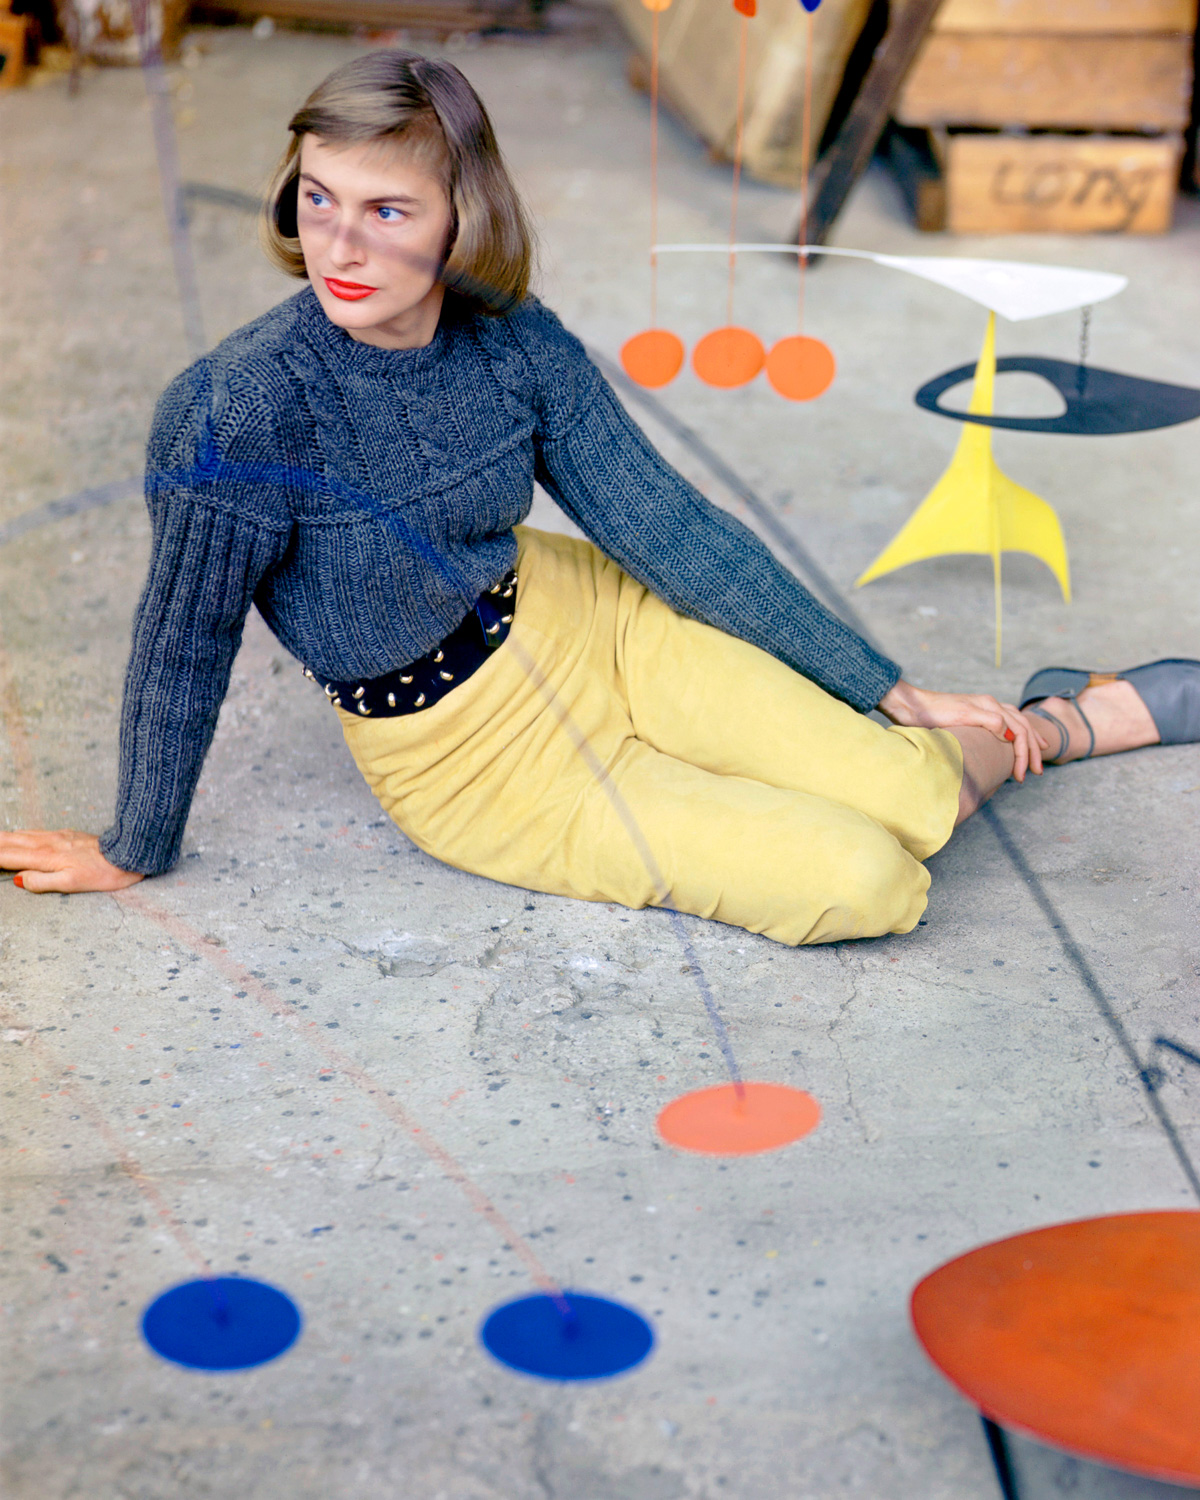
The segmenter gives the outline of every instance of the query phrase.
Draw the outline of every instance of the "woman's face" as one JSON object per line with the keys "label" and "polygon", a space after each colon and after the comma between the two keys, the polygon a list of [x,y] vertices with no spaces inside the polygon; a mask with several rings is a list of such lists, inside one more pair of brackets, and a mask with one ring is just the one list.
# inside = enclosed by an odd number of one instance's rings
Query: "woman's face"
{"label": "woman's face", "polygon": [[328,145],[310,133],[301,142],[297,211],[298,234],[309,278],[327,317],[358,340],[384,347],[420,347],[432,340],[440,313],[443,288],[435,279],[444,257],[451,224],[451,208],[440,182],[408,157],[401,143],[381,142],[347,146]]}

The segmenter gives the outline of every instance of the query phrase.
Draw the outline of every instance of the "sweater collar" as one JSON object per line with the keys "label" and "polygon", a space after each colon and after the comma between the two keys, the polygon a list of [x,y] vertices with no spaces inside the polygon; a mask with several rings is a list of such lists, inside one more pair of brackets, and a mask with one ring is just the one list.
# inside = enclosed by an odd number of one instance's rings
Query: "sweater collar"
{"label": "sweater collar", "polygon": [[409,349],[387,349],[356,340],[327,317],[313,289],[310,285],[297,296],[296,303],[300,330],[314,346],[331,355],[338,364],[365,372],[389,376],[408,375],[432,368],[444,357],[453,324],[456,320],[451,298],[447,297],[433,338],[427,346]]}

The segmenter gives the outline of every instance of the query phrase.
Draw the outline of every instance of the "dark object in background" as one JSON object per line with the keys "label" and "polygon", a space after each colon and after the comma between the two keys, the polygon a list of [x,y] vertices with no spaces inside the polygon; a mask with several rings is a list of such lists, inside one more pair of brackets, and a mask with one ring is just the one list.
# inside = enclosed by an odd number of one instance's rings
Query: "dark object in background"
{"label": "dark object in background", "polygon": [[946,187],[941,165],[934,151],[930,133],[922,129],[902,126],[893,120],[888,125],[879,143],[878,154],[888,166],[904,198],[917,228],[925,232],[940,232],[946,227]]}
{"label": "dark object in background", "polygon": [[[1193,191],[1200,191],[1200,88],[1196,87],[1194,82],[1193,89],[1191,119],[1185,135],[1186,148],[1182,176],[1183,186]],[[1193,37],[1193,80],[1200,79],[1200,22]]]}
{"label": "dark object in background", "polygon": [[[26,15],[30,21],[30,29],[34,34],[37,52],[45,46],[56,46],[65,39],[62,27],[58,26],[58,13],[53,0],[9,0],[8,8],[13,15]],[[36,62],[36,57],[30,57],[30,63]]]}
{"label": "dark object in background", "polygon": [[890,22],[840,131],[813,170],[810,186],[811,204],[805,217],[806,240],[813,245],[823,244],[848,195],[869,164],[895,101],[942,0],[909,0],[900,11],[893,8]]}

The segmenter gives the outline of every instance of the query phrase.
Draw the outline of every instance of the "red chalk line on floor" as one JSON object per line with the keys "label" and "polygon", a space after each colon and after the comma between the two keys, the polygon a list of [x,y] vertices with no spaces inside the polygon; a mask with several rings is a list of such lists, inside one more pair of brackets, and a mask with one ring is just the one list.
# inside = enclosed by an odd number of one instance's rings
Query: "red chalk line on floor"
{"label": "red chalk line on floor", "polygon": [[[117,1164],[133,1183],[165,1227],[169,1229],[187,1258],[196,1266],[201,1276],[211,1278],[214,1274],[208,1259],[163,1197],[136,1157],[126,1149],[94,1100],[75,1078],[65,1079],[57,1092],[60,1097],[66,1095],[86,1118],[111,1152]],[[50,1049],[32,1031],[26,1042],[50,1067],[62,1068]],[[30,1030],[27,1023],[9,1014],[0,1013],[0,1026],[23,1031]]]}
{"label": "red chalk line on floor", "polygon": [[115,894],[114,899],[163,929],[173,940],[201,957],[238,988],[244,990],[274,1016],[288,1023],[322,1058],[326,1064],[373,1101],[376,1107],[412,1139],[445,1177],[461,1190],[471,1207],[519,1257],[536,1285],[559,1304],[563,1304],[562,1290],[529,1245],[450,1152],[405,1107],[389,1095],[385,1087],[344,1051],[326,1040],[316,1022],[306,1020],[292,1006],[230,956],[180,918],[154,905],[134,889]]}

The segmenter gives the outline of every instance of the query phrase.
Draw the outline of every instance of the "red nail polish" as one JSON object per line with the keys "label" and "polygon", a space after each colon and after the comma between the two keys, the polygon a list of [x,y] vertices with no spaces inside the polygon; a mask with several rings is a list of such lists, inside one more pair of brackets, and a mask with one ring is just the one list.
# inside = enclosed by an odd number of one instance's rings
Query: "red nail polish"
{"label": "red nail polish", "polygon": [[24,890],[24,884],[22,876],[18,874],[19,875],[14,876],[14,884]]}
{"label": "red nail polish", "polygon": [[1014,731],[1010,728],[1006,728],[1005,733],[1005,739],[1010,742],[1014,742],[1016,737]]}

